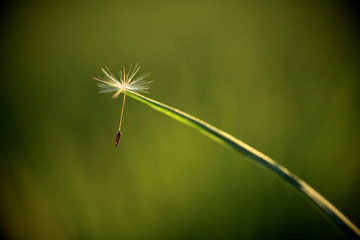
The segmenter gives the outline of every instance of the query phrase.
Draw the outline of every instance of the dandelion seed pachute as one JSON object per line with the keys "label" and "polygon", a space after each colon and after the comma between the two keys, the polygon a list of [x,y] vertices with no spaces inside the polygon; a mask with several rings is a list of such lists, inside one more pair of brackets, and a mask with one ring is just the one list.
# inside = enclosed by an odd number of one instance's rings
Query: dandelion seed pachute
{"label": "dandelion seed pachute", "polygon": [[117,79],[107,67],[101,69],[104,74],[104,78],[93,78],[99,82],[98,85],[101,89],[100,93],[115,92],[112,97],[115,98],[119,97],[120,94],[123,93],[123,101],[121,111],[119,126],[116,136],[115,144],[118,148],[121,137],[121,129],[126,97],[125,93],[128,91],[137,92],[141,92],[146,93],[150,87],[151,81],[146,80],[150,75],[150,73],[146,73],[135,77],[140,68],[140,67],[137,63],[132,70],[132,66],[131,64],[127,73],[124,66],[123,71],[118,71],[119,79]]}
{"label": "dandelion seed pachute", "polygon": [[125,68],[121,71],[119,71],[119,79],[117,79],[107,67],[102,68],[102,72],[104,73],[104,78],[93,78],[101,83],[97,84],[101,89],[100,93],[115,92],[113,96],[114,98],[119,96],[122,91],[130,90],[136,92],[147,93],[150,88],[152,81],[147,81],[151,73],[145,73],[140,75],[136,77],[136,75],[140,68],[140,67],[137,63],[133,69],[131,64],[128,71],[126,74]]}

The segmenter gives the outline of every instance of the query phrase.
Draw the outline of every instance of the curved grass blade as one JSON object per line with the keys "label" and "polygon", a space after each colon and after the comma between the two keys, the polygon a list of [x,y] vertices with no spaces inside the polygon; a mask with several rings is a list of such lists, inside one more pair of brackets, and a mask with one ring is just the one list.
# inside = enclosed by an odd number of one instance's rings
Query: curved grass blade
{"label": "curved grass blade", "polygon": [[244,154],[268,169],[283,179],[304,196],[317,206],[329,219],[329,220],[337,225],[349,239],[360,239],[360,231],[358,227],[347,218],[347,217],[309,185],[287,169],[273,160],[269,157],[255,149],[229,134],[209,124],[186,113],[174,108],[144,96],[132,91],[126,90],[123,93],[179,121],[198,130],[202,133],[214,140],[228,147],[230,147]]}

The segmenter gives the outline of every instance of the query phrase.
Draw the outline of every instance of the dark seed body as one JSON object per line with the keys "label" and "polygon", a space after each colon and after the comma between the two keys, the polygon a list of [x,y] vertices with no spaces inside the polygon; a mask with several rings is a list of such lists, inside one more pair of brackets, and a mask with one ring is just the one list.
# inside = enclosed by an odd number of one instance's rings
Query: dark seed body
{"label": "dark seed body", "polygon": [[118,147],[121,137],[121,131],[119,130],[116,135],[116,140],[115,145]]}

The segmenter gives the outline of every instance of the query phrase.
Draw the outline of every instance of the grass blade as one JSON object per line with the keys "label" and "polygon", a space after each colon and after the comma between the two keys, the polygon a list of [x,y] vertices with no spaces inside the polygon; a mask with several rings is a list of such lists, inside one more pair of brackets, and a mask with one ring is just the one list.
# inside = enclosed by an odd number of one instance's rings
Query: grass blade
{"label": "grass blade", "polygon": [[230,147],[244,154],[268,169],[272,172],[279,176],[288,183],[295,189],[317,206],[328,218],[331,221],[337,225],[349,239],[360,239],[360,231],[358,227],[347,218],[347,217],[309,185],[287,169],[273,160],[269,157],[255,149],[229,134],[209,124],[186,113],[174,108],[144,96],[132,91],[127,90],[123,93],[181,122],[196,129],[212,139],[228,147]]}

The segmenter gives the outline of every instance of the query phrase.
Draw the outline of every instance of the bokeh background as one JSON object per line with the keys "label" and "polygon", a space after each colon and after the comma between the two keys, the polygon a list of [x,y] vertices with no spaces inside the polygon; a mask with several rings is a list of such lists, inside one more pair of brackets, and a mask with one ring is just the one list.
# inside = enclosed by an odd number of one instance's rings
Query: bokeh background
{"label": "bokeh background", "polygon": [[132,63],[140,62],[143,72],[151,72],[153,82],[150,97],[183,110],[228,132],[270,156],[301,177],[327,198],[355,223],[360,226],[360,124],[359,91],[360,67],[359,6],[357,1],[255,1],[196,1],[9,1],[1,3],[0,26],[1,72],[0,105],[1,136],[0,159],[0,237],[4,239],[343,239],[341,233],[303,198],[275,176],[237,153],[225,148],[191,129],[129,98],[126,103],[121,142],[119,148],[114,147],[121,106],[120,98],[113,100],[109,94],[98,94],[99,89],[92,77],[101,75],[100,68],[106,65],[115,72]]}

